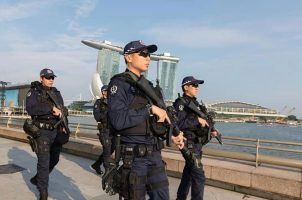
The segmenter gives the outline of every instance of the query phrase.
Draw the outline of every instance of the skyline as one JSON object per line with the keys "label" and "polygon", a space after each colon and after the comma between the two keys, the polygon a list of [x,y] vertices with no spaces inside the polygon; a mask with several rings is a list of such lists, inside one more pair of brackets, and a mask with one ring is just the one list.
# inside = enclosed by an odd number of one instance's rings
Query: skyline
{"label": "skyline", "polygon": [[[189,75],[193,75],[197,78],[205,80],[205,84],[201,86],[200,98],[207,103],[230,101],[241,101],[260,105],[281,111],[284,106],[297,108],[293,113],[302,119],[302,95],[298,92],[301,86],[302,60],[300,53],[302,49],[302,26],[301,1],[286,1],[276,0],[244,2],[232,0],[227,2],[213,1],[183,1],[179,0],[162,2],[157,0],[147,4],[136,0],[132,0],[133,4],[116,1],[68,0],[22,1],[0,1],[0,45],[1,71],[0,80],[16,83],[37,80],[41,69],[48,66],[53,69],[58,76],[55,84],[62,93],[64,99],[74,99],[81,93],[85,99],[91,98],[89,87],[92,75],[96,69],[98,51],[82,44],[81,40],[87,39],[100,40],[109,40],[115,45],[124,46],[128,41],[141,39],[147,44],[156,43],[159,48],[158,53],[168,52],[181,59],[177,67],[177,91],[181,92],[180,84],[183,77]],[[151,77],[154,66],[153,63],[149,72]],[[121,62],[123,69],[125,64]]]}

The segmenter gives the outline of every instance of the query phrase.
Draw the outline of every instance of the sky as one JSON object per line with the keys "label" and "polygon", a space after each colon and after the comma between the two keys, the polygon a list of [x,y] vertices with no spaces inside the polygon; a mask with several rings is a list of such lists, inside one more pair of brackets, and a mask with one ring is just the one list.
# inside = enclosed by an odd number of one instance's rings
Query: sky
{"label": "sky", "polygon": [[[184,76],[193,75],[198,78],[206,81],[201,87],[199,98],[208,103],[231,101],[239,101],[251,103],[278,110],[284,110],[282,114],[294,114],[302,119],[302,96],[300,92],[302,84],[302,0],[255,0],[251,1],[233,0],[222,1],[214,0],[161,0],[145,1],[131,0],[127,1],[105,0],[0,0],[0,80],[21,83],[39,80],[39,71],[43,68],[48,67],[54,70],[57,75],[55,85],[61,92],[66,102],[82,98],[87,100],[92,98],[89,90],[92,74],[96,71],[97,50],[81,44],[81,40],[90,39],[102,41],[109,40],[115,45],[124,46],[127,42],[135,40],[142,40],[147,44],[158,44],[158,53],[168,52],[180,58],[177,73],[177,82],[179,86]],[[287,113],[292,107],[296,108],[293,112]]]}

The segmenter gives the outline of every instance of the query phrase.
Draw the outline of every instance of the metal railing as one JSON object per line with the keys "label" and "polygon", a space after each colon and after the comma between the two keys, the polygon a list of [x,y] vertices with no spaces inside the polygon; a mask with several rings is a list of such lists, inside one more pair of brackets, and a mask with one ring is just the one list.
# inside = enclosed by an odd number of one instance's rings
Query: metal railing
{"label": "metal railing", "polygon": [[[205,155],[224,158],[228,158],[237,160],[253,162],[257,168],[260,164],[269,164],[288,167],[298,168],[302,169],[302,159],[295,158],[288,158],[288,156],[274,156],[266,154],[270,151],[279,152],[283,152],[287,154],[294,153],[292,154],[297,154],[302,158],[302,142],[279,141],[275,140],[249,138],[239,137],[223,136],[223,147],[231,147],[228,149],[218,149],[222,147],[218,145],[213,148],[206,146],[203,150],[203,154]],[[97,139],[97,125],[74,123],[70,123],[69,125],[72,132],[75,138],[84,138]],[[16,127],[20,128],[23,124],[25,118],[6,116],[0,116],[0,125],[8,127]],[[178,153],[177,148],[167,148],[167,149]],[[212,140],[209,146],[214,146],[212,145],[218,142]],[[264,152],[265,154],[259,153]],[[240,149],[236,147],[240,147]]]}

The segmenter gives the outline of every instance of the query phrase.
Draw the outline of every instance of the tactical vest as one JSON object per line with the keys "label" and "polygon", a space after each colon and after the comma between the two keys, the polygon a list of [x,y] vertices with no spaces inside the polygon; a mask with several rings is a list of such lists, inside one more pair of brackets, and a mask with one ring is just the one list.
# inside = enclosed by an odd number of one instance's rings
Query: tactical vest
{"label": "tactical vest", "polygon": [[[147,135],[160,136],[164,136],[168,130],[168,126],[164,123],[159,123],[157,122],[158,120],[156,116],[150,116],[145,122],[141,123],[134,127],[128,128],[121,131],[114,131],[123,135]],[[135,95],[134,99],[129,106],[130,109],[134,109],[146,107],[147,104],[150,103],[148,99],[144,93],[135,85],[135,81],[128,74],[132,72],[126,72],[113,76],[122,80],[128,83],[133,87],[135,88]]]}
{"label": "tactical vest", "polygon": [[[189,135],[188,137],[191,139],[195,140],[197,138],[192,137],[191,133],[192,133],[196,136],[194,137],[200,137],[204,139],[207,138],[208,131],[208,127],[202,127],[199,125],[195,127],[188,128],[182,131],[186,132],[185,133],[185,136],[187,132]],[[192,112],[190,109],[186,108],[186,104],[185,103],[185,108],[187,112],[187,118],[190,119],[195,120],[198,115]],[[188,99],[187,97],[179,97],[179,98],[184,100],[184,102],[193,101],[194,104],[198,107],[200,106],[198,102],[197,101],[192,99]]]}
{"label": "tactical vest", "polygon": [[[54,105],[50,98],[48,96],[45,87],[44,89],[42,85],[40,82],[36,81],[31,83],[31,89],[37,91],[38,93],[38,99],[37,99],[40,103],[44,103],[49,105],[51,107],[55,106]],[[32,119],[36,121],[43,122],[58,121],[58,120],[54,115],[50,114],[46,115],[40,116],[32,116]],[[56,88],[51,88],[55,93],[58,92]]]}
{"label": "tactical vest", "polygon": [[[101,99],[100,108],[101,112],[105,112],[108,111],[108,106],[106,102],[105,103],[105,99]],[[109,117],[104,118],[102,121],[101,119],[101,123],[105,125],[107,128],[107,123],[108,119],[107,118]]]}
{"label": "tactical vest", "polygon": [[[147,104],[149,103],[147,98],[146,97],[135,85],[128,76],[127,73],[122,73],[117,75],[116,75],[112,78],[117,78],[122,80],[128,83],[133,87],[135,88],[135,92],[134,96],[135,96],[133,100],[129,106],[130,109],[136,109],[146,107]],[[119,133],[122,135],[133,135],[140,136],[151,135],[151,132],[148,119],[136,126],[124,129],[119,131],[115,130],[114,131],[115,133]]]}

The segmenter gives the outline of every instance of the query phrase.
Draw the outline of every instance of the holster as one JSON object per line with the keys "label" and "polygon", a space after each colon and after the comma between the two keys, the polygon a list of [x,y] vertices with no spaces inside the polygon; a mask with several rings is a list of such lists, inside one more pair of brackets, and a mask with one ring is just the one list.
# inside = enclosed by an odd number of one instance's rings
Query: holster
{"label": "holster", "polygon": [[28,119],[25,120],[23,126],[23,128],[24,132],[33,138],[36,138],[40,136],[39,129],[33,122],[33,120],[32,120],[28,118]]}
{"label": "holster", "polygon": [[130,147],[124,147],[123,150],[123,165],[121,177],[121,182],[120,195],[125,198],[128,199],[130,199],[130,174],[134,157],[133,151],[134,153],[134,148],[129,146]]}
{"label": "holster", "polygon": [[31,136],[27,136],[29,143],[33,152],[37,152],[37,147],[38,149],[37,145],[37,141]]}

